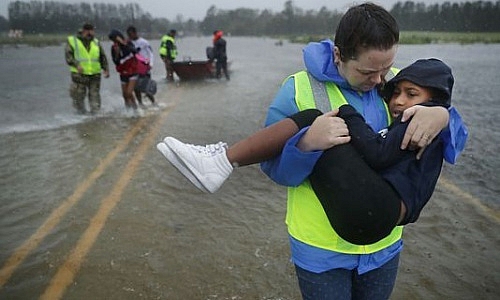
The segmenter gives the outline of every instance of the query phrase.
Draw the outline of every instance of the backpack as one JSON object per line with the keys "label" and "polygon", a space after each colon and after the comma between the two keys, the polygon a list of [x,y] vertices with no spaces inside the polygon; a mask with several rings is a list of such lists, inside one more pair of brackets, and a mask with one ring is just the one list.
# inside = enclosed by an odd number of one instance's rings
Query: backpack
{"label": "backpack", "polygon": [[141,92],[151,95],[155,95],[157,91],[157,85],[156,81],[147,76],[140,76],[137,81],[136,88],[138,90]]}

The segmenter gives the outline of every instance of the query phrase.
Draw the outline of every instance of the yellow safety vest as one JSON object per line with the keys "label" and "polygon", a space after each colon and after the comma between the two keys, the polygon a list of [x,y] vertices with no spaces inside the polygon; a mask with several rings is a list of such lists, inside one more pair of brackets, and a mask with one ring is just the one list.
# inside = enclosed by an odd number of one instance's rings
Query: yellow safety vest
{"label": "yellow safety vest", "polygon": [[[81,40],[74,36],[69,36],[68,41],[70,45],[73,49],[75,58],[83,69],[83,75],[93,75],[101,73],[100,54],[100,48],[97,39],[91,41],[89,50],[86,49]],[[78,73],[77,67],[70,66],[70,71],[74,73]]]}
{"label": "yellow safety vest", "polygon": [[[314,192],[308,179],[297,187],[288,187],[288,194],[286,222],[288,227],[289,234],[298,240],[309,245],[324,249],[342,253],[355,254],[366,254],[375,252],[385,248],[391,245],[400,239],[402,235],[403,227],[399,226],[395,227],[389,236],[371,245],[358,245],[352,244],[342,239],[332,228],[321,204]],[[312,108],[317,108],[322,111],[326,112],[347,103],[346,98],[334,82],[320,82],[315,79],[306,71],[302,71],[290,76],[294,78],[295,86],[295,101],[300,111]],[[384,103],[386,109],[388,122],[389,124],[391,119],[387,105]]]}
{"label": "yellow safety vest", "polygon": [[173,44],[173,48],[172,48],[170,53],[172,59],[175,59],[177,55],[177,51],[175,43],[175,39],[172,36],[168,35],[164,35],[161,40],[160,48],[159,50],[159,54],[162,56],[166,56],[167,54],[167,42],[169,41]]}

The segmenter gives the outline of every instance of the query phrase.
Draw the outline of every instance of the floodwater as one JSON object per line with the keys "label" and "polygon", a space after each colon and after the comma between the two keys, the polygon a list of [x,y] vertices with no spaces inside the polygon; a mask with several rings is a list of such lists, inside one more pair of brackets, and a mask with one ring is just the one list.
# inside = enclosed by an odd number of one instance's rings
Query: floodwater
{"label": "floodwater", "polygon": [[[165,161],[155,147],[156,142],[168,134],[198,145],[222,140],[232,143],[259,129],[263,123],[267,107],[286,76],[302,68],[301,45],[285,43],[277,47],[273,39],[228,37],[228,53],[231,64],[231,80],[166,83],[163,65],[157,56],[153,74],[158,83],[158,108],[148,108],[142,117],[132,117],[124,110],[116,72],[102,83],[102,112],[96,117],[75,115],[68,94],[69,74],[64,62],[63,46],[40,48],[21,47],[0,49],[0,169],[0,299],[233,299],[301,299],[290,259],[285,223],[286,189],[271,182],[256,166],[237,169],[216,195],[202,194]],[[493,125],[500,111],[498,75],[500,45],[446,45],[400,46],[396,66],[402,67],[419,58],[436,57],[443,59],[452,67],[456,80],[453,100],[469,127],[470,137],[467,147],[457,165],[444,167],[443,177],[477,201],[477,205],[496,212],[499,208],[500,162],[497,157],[500,134]],[[211,37],[191,37],[178,40],[179,58],[203,59]],[[465,287],[452,295],[466,300],[478,292]],[[396,284],[395,299],[412,295],[405,286],[400,293]],[[426,296],[437,299],[430,288]],[[498,262],[491,266],[499,274]],[[109,52],[109,43],[104,42],[104,49]],[[159,41],[152,41],[155,50]]]}

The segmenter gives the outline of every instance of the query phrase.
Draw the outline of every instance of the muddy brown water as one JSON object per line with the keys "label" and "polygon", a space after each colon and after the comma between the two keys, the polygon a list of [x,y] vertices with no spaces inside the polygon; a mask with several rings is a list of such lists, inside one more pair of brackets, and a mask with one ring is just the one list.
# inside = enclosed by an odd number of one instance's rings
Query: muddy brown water
{"label": "muddy brown water", "polygon": [[[74,116],[68,95],[69,77],[63,58],[63,47],[31,48],[3,48],[1,58],[0,165],[0,283],[0,299],[32,299],[60,293],[64,299],[300,299],[289,251],[285,223],[286,189],[273,183],[255,166],[237,169],[216,195],[202,194],[165,161],[155,148],[155,143],[168,134],[188,142],[202,144],[223,140],[231,144],[262,127],[268,105],[285,77],[302,68],[301,45],[285,43],[277,47],[273,39],[228,37],[228,53],[231,64],[231,80],[165,83],[163,65],[156,59],[153,77],[159,82],[158,109],[148,108],[143,117],[132,117],[124,110],[116,73],[102,83],[103,110],[96,118]],[[408,226],[398,279],[393,299],[491,299],[499,293],[500,270],[498,229],[499,161],[497,157],[500,135],[493,125],[500,110],[498,99],[500,88],[497,82],[500,45],[428,45],[424,46],[400,46],[396,65],[401,67],[418,58],[434,56],[445,60],[453,69],[456,80],[453,100],[469,126],[471,137],[458,165],[444,167],[443,179],[419,223]],[[180,58],[203,59],[210,37],[179,39]]]}

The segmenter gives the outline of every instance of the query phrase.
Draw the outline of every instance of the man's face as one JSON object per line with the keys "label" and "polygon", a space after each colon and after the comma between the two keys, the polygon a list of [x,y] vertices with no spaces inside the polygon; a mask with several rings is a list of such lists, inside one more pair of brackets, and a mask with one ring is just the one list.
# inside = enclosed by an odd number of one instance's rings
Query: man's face
{"label": "man's face", "polygon": [[366,92],[374,88],[381,83],[383,79],[393,65],[394,60],[397,48],[397,46],[394,46],[387,50],[369,49],[360,52],[357,58],[349,59],[345,62],[340,59],[340,54],[338,48],[335,48],[334,57],[336,65],[337,64],[340,75],[350,84],[353,89],[362,92]]}
{"label": "man's face", "polygon": [[93,39],[94,37],[95,31],[92,29],[84,29],[82,32],[82,36],[88,39]]}
{"label": "man's face", "polygon": [[128,31],[127,34],[129,38],[129,39],[134,40],[136,40],[138,37],[137,33],[132,31]]}

